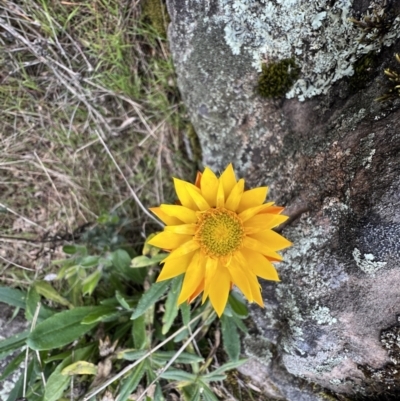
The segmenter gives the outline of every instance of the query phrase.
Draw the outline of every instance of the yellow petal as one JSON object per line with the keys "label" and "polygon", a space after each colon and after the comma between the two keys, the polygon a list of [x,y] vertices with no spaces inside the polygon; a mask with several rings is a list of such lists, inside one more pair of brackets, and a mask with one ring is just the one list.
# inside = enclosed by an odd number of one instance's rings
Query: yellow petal
{"label": "yellow petal", "polygon": [[269,260],[259,252],[250,251],[250,250],[242,248],[241,252],[247,262],[249,266],[251,266],[255,275],[267,280],[280,281],[278,274],[275,268]]}
{"label": "yellow petal", "polygon": [[196,224],[182,224],[178,225],[171,225],[164,227],[164,231],[169,232],[176,233],[174,234],[179,234],[194,235],[196,231],[197,227]]}
{"label": "yellow petal", "polygon": [[263,209],[261,213],[267,213],[280,214],[284,209],[284,207],[276,206],[270,206],[268,207]]}
{"label": "yellow petal", "polygon": [[[261,294],[261,287],[255,274],[253,271],[253,267],[251,263],[243,256],[246,254],[241,251],[236,253],[234,257],[238,264],[243,270],[245,272],[251,294],[251,299],[247,297],[249,301],[255,301],[259,305],[263,307],[264,305],[263,300]],[[263,257],[262,255],[259,256]]]}
{"label": "yellow petal", "polygon": [[246,236],[243,241],[243,247],[250,250],[258,252],[265,256],[272,259],[272,260],[281,261],[282,257],[277,253],[271,249],[269,248],[263,243],[255,239],[248,236]]}
{"label": "yellow petal", "polygon": [[237,209],[239,205],[244,189],[244,179],[240,179],[234,187],[231,192],[226,202],[225,206],[227,209],[235,212]]}
{"label": "yellow petal", "polygon": [[175,217],[172,217],[168,215],[159,207],[154,207],[149,209],[164,223],[168,225],[177,225],[182,223],[183,222],[179,219]]}
{"label": "yellow petal", "polygon": [[179,205],[170,205],[162,204],[160,207],[162,211],[166,214],[171,217],[175,217],[179,219],[185,223],[195,223],[197,220],[197,216],[195,212],[195,211],[183,206]]}
{"label": "yellow petal", "polygon": [[182,286],[182,289],[178,299],[178,305],[189,299],[196,290],[204,278],[205,270],[201,261],[200,252],[195,252],[195,253],[186,271]]}
{"label": "yellow petal", "polygon": [[194,255],[193,251],[192,253],[187,254],[175,259],[169,260],[165,262],[159,275],[157,279],[157,282],[169,279],[179,275],[186,272],[187,269]]}
{"label": "yellow petal", "polygon": [[224,266],[222,269],[218,270],[217,279],[212,282],[209,289],[209,296],[211,303],[217,314],[220,317],[225,309],[231,287],[230,275],[227,269]]}
{"label": "yellow petal", "polygon": [[225,205],[225,196],[224,192],[223,185],[222,181],[220,179],[217,192],[216,202],[216,206],[219,207],[224,207]]}
{"label": "yellow petal", "polygon": [[219,179],[221,183],[222,181],[225,197],[225,199],[227,199],[234,186],[236,185],[236,179],[232,164],[233,163],[230,163],[225,170],[221,175]]}
{"label": "yellow petal", "polygon": [[208,168],[206,167],[202,175],[200,186],[201,192],[208,204],[212,207],[216,207],[216,196],[218,188],[219,181],[215,174]]}
{"label": "yellow petal", "polygon": [[[240,289],[243,294],[248,300],[249,302],[253,302],[253,297],[250,285],[248,280],[247,275],[234,257],[231,262],[227,267],[231,277],[231,281]],[[251,271],[248,273],[252,273]]]}
{"label": "yellow petal", "polygon": [[269,229],[273,228],[281,224],[288,219],[288,216],[283,215],[271,214],[266,214],[262,213],[264,214],[259,214],[247,220],[244,224],[246,234],[250,234],[255,233]]}
{"label": "yellow petal", "polygon": [[257,214],[262,213],[263,210],[267,209],[273,205],[273,201],[269,203],[265,204],[249,208],[240,213],[239,214],[239,218],[244,222]]}
{"label": "yellow petal", "polygon": [[192,199],[196,205],[198,209],[198,210],[203,211],[210,209],[210,206],[205,199],[201,193],[200,193],[198,188],[193,185],[187,182],[186,189]]}
{"label": "yellow petal", "polygon": [[239,205],[237,212],[240,213],[245,210],[253,207],[262,205],[266,198],[268,190],[268,187],[258,187],[260,188],[255,188],[244,192]]}
{"label": "yellow petal", "polygon": [[183,206],[193,210],[198,210],[196,205],[192,198],[189,194],[186,188],[186,186],[187,182],[184,181],[173,177],[175,190],[176,191],[178,198],[182,205]]}
{"label": "yellow petal", "polygon": [[176,249],[171,252],[162,262],[164,263],[168,261],[169,260],[175,259],[182,256],[187,254],[196,250],[200,247],[198,243],[192,240],[183,244],[183,245]]}
{"label": "yellow petal", "polygon": [[194,292],[188,299],[188,301],[189,303],[193,301],[204,289],[204,278],[200,283],[199,285]]}
{"label": "yellow petal", "polygon": [[255,234],[252,234],[248,236],[259,241],[265,244],[268,248],[276,250],[281,250],[288,247],[292,245],[292,243],[288,240],[279,234],[271,230],[265,230],[267,231],[262,231]]}
{"label": "yellow petal", "polygon": [[213,282],[217,269],[220,269],[218,259],[215,259],[207,257],[206,259],[205,268],[205,275],[204,290],[202,298],[202,302],[203,304],[208,296],[208,295],[211,283]]}
{"label": "yellow petal", "polygon": [[148,242],[149,244],[157,247],[163,249],[171,250],[179,247],[193,238],[193,236],[178,234],[173,233],[164,231],[164,232],[158,234],[150,240]]}

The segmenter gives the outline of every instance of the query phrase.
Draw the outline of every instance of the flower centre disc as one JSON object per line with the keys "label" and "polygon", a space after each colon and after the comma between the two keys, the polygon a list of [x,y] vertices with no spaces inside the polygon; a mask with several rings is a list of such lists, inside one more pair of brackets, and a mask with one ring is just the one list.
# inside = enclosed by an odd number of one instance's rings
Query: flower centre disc
{"label": "flower centre disc", "polygon": [[217,208],[215,209],[210,209],[205,212],[200,214],[198,222],[198,228],[194,238],[200,243],[200,247],[204,253],[212,257],[223,257],[231,254],[240,248],[244,237],[244,230],[242,222],[235,213],[223,208]]}

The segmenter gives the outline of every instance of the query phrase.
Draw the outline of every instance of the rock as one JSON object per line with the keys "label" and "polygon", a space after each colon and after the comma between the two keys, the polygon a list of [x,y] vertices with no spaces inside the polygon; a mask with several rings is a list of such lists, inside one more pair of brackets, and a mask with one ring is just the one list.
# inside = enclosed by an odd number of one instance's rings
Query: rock
{"label": "rock", "polygon": [[[19,314],[13,318],[14,309],[5,304],[0,303],[0,340],[10,337],[27,329],[27,323],[22,314]],[[0,399],[6,401],[8,398],[9,394],[13,389],[17,381],[23,370],[23,363],[21,368],[17,370],[5,380],[0,381]],[[16,355],[15,353],[1,360],[0,361],[0,374],[2,374],[7,365]]]}
{"label": "rock", "polygon": [[[230,161],[251,186],[269,185],[271,199],[286,206],[291,219],[283,229],[284,235],[295,244],[283,253],[284,261],[277,265],[281,278],[280,284],[262,282],[266,309],[252,308],[252,318],[257,328],[244,341],[246,353],[254,359],[244,370],[264,385],[269,396],[290,401],[326,399],[328,392],[340,396],[368,397],[383,394],[388,398],[400,395],[400,375],[397,371],[399,347],[400,281],[400,123],[399,98],[389,102],[375,102],[377,97],[388,91],[388,82],[382,71],[388,67],[400,73],[400,68],[393,56],[400,48],[398,41],[399,6],[385,7],[383,2],[349,1],[262,1],[218,0],[202,2],[191,0],[168,0],[168,8],[172,22],[168,31],[181,92],[202,146],[204,164],[221,171]],[[285,98],[265,99],[257,95],[258,70],[256,60],[261,64],[262,53],[266,63],[293,56],[301,71],[300,77]],[[350,16],[361,22],[366,14],[379,15],[388,21],[387,29],[366,37],[358,24],[348,22]],[[374,62],[359,75],[366,52],[372,51]],[[288,26],[276,27],[277,21],[286,21]],[[270,33],[265,43],[260,30]],[[331,63],[335,48],[337,65]],[[323,67],[324,53],[330,64]],[[293,38],[291,47],[284,41]],[[295,15],[302,21],[297,26]],[[281,37],[276,32],[287,33]]]}

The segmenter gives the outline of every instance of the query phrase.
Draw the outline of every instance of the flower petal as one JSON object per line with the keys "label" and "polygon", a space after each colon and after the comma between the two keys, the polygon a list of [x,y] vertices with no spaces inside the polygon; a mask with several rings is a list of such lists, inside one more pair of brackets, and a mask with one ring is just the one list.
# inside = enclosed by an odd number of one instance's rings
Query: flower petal
{"label": "flower petal", "polygon": [[210,209],[210,206],[203,196],[200,192],[198,188],[191,184],[187,183],[186,188],[187,191],[199,210],[204,211]]}
{"label": "flower petal", "polygon": [[263,209],[261,213],[267,213],[280,214],[284,209],[284,207],[276,206],[270,206],[264,209]]}
{"label": "flower petal", "polygon": [[200,188],[203,195],[206,200],[211,207],[216,207],[216,196],[218,188],[219,181],[215,174],[208,168],[206,167],[202,175],[201,179]]}
{"label": "flower petal", "polygon": [[274,202],[270,202],[265,204],[249,208],[240,213],[239,214],[239,218],[244,222],[257,214],[264,212],[262,211],[266,209],[267,209],[271,206],[272,206]]}
{"label": "flower petal", "polygon": [[179,225],[171,225],[164,227],[164,231],[167,232],[171,232],[177,234],[194,235],[196,231],[197,226],[194,224],[181,224]]}
{"label": "flower petal", "polygon": [[171,217],[175,217],[179,219],[185,223],[195,223],[197,220],[197,216],[195,212],[195,211],[183,206],[179,205],[170,205],[162,204],[160,207],[162,212],[166,214]]}
{"label": "flower petal", "polygon": [[221,180],[219,182],[216,199],[216,207],[224,207],[225,205],[225,196],[223,186],[223,184]]}
{"label": "flower petal", "polygon": [[198,249],[199,249],[200,245],[195,241],[191,240],[183,244],[183,245],[176,249],[171,252],[170,253],[162,262],[164,263],[169,260],[175,259],[194,251]]}
{"label": "flower petal", "polygon": [[187,269],[194,255],[194,252],[187,254],[175,259],[169,260],[165,262],[159,275],[157,278],[157,282],[169,279],[179,275],[186,272]]}
{"label": "flower petal", "polygon": [[247,262],[248,266],[251,266],[255,275],[264,279],[269,280],[276,281],[280,281],[278,274],[275,268],[269,260],[259,252],[252,251],[242,248],[241,252]]}
{"label": "flower petal", "polygon": [[[227,267],[231,277],[231,281],[240,289],[243,294],[248,300],[249,302],[253,302],[253,297],[251,288],[248,280],[247,275],[240,265],[237,261],[235,257]],[[251,270],[248,272],[252,274]]]}
{"label": "flower petal", "polygon": [[188,302],[191,303],[204,289],[204,279],[203,279],[197,288],[192,295],[188,298]]}
{"label": "flower petal", "polygon": [[[246,276],[252,296],[250,300],[248,297],[249,301],[254,301],[263,308],[264,304],[261,294],[261,287],[255,274],[253,271],[253,267],[245,257],[243,252],[238,252],[235,254],[235,258],[240,267],[245,271]],[[263,257],[262,255],[259,256]]]}
{"label": "flower petal", "polygon": [[240,179],[237,183],[233,188],[226,202],[225,206],[227,209],[235,212],[237,209],[239,205],[242,195],[244,191],[244,179]]}
{"label": "flower petal", "polygon": [[210,286],[209,291],[209,296],[211,303],[217,314],[220,317],[225,309],[231,287],[230,275],[227,269],[224,267],[220,270],[218,270],[218,280],[213,280]]}
{"label": "flower petal", "polygon": [[292,245],[292,242],[291,242],[279,234],[271,230],[265,230],[267,231],[262,231],[248,236],[259,241],[265,244],[268,248],[276,250],[281,250],[288,247]]}
{"label": "flower petal", "polygon": [[205,275],[204,290],[202,298],[202,302],[203,304],[208,296],[208,295],[211,283],[213,282],[213,280],[218,268],[219,269],[222,267],[219,267],[218,259],[215,259],[207,257],[205,265]]}
{"label": "flower petal", "polygon": [[175,217],[172,217],[168,215],[159,207],[154,207],[149,209],[164,223],[168,225],[175,225],[180,224],[183,222],[181,220]]}
{"label": "flower petal", "polygon": [[193,210],[198,210],[198,209],[195,203],[192,198],[189,194],[186,188],[186,186],[187,182],[173,177],[175,190],[177,194],[179,200],[182,205],[183,206]]}
{"label": "flower petal", "polygon": [[232,164],[233,163],[230,163],[225,170],[221,175],[219,179],[221,183],[222,181],[225,197],[225,199],[227,199],[234,186],[236,185],[236,179]]}
{"label": "flower petal", "polygon": [[186,271],[182,286],[181,292],[178,299],[178,305],[189,299],[196,290],[201,282],[202,282],[204,278],[205,272],[202,261],[201,262],[200,252],[196,252],[193,257]]}
{"label": "flower petal", "polygon": [[243,247],[250,250],[258,252],[267,257],[275,261],[280,261],[283,259],[282,256],[266,246],[265,244],[255,239],[248,236],[246,236],[243,241]]}
{"label": "flower petal", "polygon": [[193,236],[189,235],[176,234],[172,232],[167,232],[165,231],[158,234],[154,237],[148,241],[149,244],[157,247],[163,249],[171,250],[179,247],[188,241],[192,240]]}
{"label": "flower petal", "polygon": [[273,228],[281,224],[290,217],[284,215],[270,214],[259,214],[247,220],[244,224],[246,234],[250,234],[255,233],[269,229]]}
{"label": "flower petal", "polygon": [[258,187],[260,188],[256,188],[249,190],[245,191],[242,196],[237,212],[240,213],[245,210],[253,207],[262,205],[266,198],[268,190],[268,187]]}

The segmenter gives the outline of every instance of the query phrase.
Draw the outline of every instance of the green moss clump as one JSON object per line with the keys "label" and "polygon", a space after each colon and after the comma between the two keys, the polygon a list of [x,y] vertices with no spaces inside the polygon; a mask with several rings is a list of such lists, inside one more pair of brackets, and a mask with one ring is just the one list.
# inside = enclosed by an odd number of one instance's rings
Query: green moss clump
{"label": "green moss clump", "polygon": [[377,58],[375,52],[371,51],[363,56],[353,64],[354,71],[354,75],[350,78],[349,85],[350,89],[353,93],[365,87],[371,79],[374,71],[377,64]]}
{"label": "green moss clump", "polygon": [[262,71],[259,77],[257,91],[260,96],[267,98],[283,97],[300,75],[300,69],[292,58],[290,59],[285,59],[278,62],[273,62],[262,65]]}
{"label": "green moss clump", "polygon": [[160,37],[165,38],[167,37],[167,27],[170,21],[169,16],[167,12],[166,6],[163,0],[142,0],[141,4],[142,10],[142,16],[143,20],[151,25],[157,32]]}

